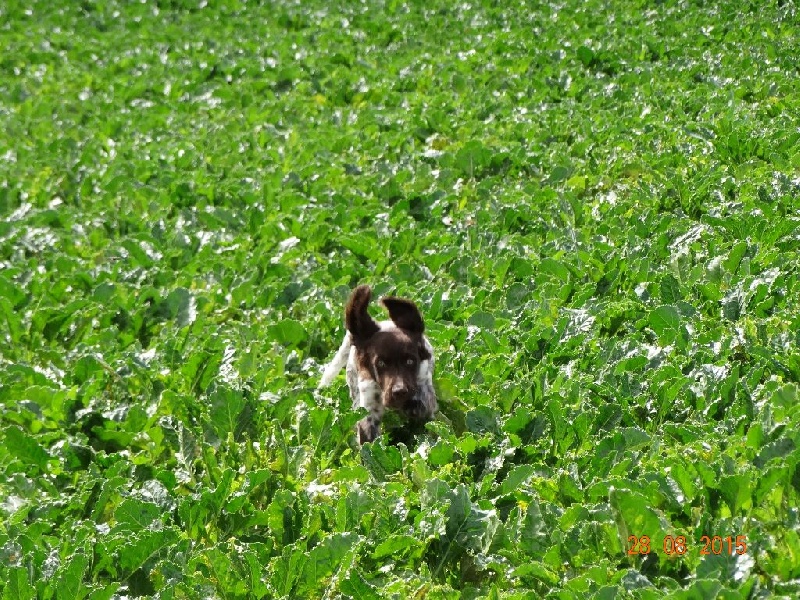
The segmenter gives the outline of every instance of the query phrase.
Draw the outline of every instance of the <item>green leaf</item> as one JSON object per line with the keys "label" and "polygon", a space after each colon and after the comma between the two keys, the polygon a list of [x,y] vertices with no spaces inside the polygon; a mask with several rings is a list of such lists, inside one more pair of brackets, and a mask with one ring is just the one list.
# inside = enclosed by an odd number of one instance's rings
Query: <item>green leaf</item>
{"label": "green leaf", "polygon": [[481,311],[472,314],[468,320],[468,324],[484,329],[491,330],[495,328],[495,319],[493,315],[489,313]]}
{"label": "green leaf", "polygon": [[124,573],[129,575],[149,561],[178,540],[178,533],[171,527],[158,530],[150,530],[140,531],[127,536],[124,544],[119,547],[119,564]]}
{"label": "green leaf", "polygon": [[544,258],[539,265],[539,270],[544,273],[548,273],[557,276],[555,277],[561,281],[566,282],[570,280],[570,270],[561,262],[551,258]]}
{"label": "green leaf", "polygon": [[658,337],[659,344],[663,347],[675,344],[679,350],[685,350],[688,342],[688,333],[683,323],[677,307],[669,305],[665,305],[657,308],[650,313],[649,318],[649,324]]}
{"label": "green leaf", "polygon": [[506,291],[506,305],[509,310],[514,310],[523,306],[527,301],[530,294],[530,290],[524,283],[515,282],[510,285]]}
{"label": "green leaf", "polygon": [[322,587],[322,581],[341,569],[346,556],[354,551],[360,537],[354,533],[337,533],[323,539],[318,545],[308,552],[308,558],[304,563],[302,573],[298,579],[297,594],[306,597],[311,597],[315,591]]}
{"label": "green leaf", "polygon": [[467,489],[462,483],[452,491],[450,505],[447,511],[447,517],[446,536],[449,543],[465,548],[472,549],[479,552],[486,552],[493,539],[499,525],[499,520],[494,510],[482,510],[472,504]]}
{"label": "green leaf", "polygon": [[[296,541],[300,537],[301,533],[300,528],[295,526],[295,522],[297,514],[294,508],[295,500],[294,494],[288,490],[284,489],[278,489],[267,507],[267,523],[272,534],[276,541],[280,544],[290,544]],[[353,527],[357,524],[353,522]]]}
{"label": "green leaf", "polygon": [[378,250],[376,249],[374,240],[370,236],[364,235],[357,236],[355,235],[344,235],[339,239],[339,243],[345,248],[349,250],[358,257],[364,259],[371,259],[377,254]]}
{"label": "green leaf", "polygon": [[124,531],[133,532],[137,532],[148,528],[158,519],[161,514],[161,509],[155,504],[149,502],[145,502],[134,498],[125,498],[116,509],[114,513],[114,518],[116,522],[112,531],[115,533]]}
{"label": "green leaf", "polygon": [[763,474],[759,477],[753,493],[753,502],[757,505],[761,505],[767,497],[777,491],[782,492],[782,482],[787,482],[789,479],[789,469],[783,465],[776,465],[767,468]]}
{"label": "green leaf", "polygon": [[660,287],[661,295],[660,295],[662,302],[668,305],[672,305],[683,299],[683,294],[681,290],[679,281],[671,274],[667,273],[661,280]]}
{"label": "green leaf", "polygon": [[547,180],[548,183],[559,183],[568,179],[572,171],[568,166],[559,165],[553,168]]}
{"label": "green leaf", "polygon": [[307,559],[306,553],[303,548],[292,545],[284,547],[281,557],[280,555],[271,562],[269,571],[274,575],[269,578],[269,585],[279,597],[287,597],[292,591],[303,567]]}
{"label": "green leaf", "polygon": [[580,62],[586,67],[590,66],[594,60],[595,56],[593,51],[585,45],[581,45],[577,50],[577,56]]}
{"label": "green leaf", "polygon": [[775,441],[765,445],[753,462],[756,467],[760,469],[764,467],[771,461],[778,458],[783,458],[795,452],[797,447],[793,439],[782,437]]}
{"label": "green leaf", "polygon": [[500,488],[499,493],[503,495],[515,492],[523,485],[526,484],[535,473],[535,467],[532,465],[517,465],[511,469],[511,470],[504,480]]}
{"label": "green leaf", "polygon": [[492,157],[492,151],[484,145],[480,140],[469,140],[463,147],[459,149],[455,156],[455,165],[464,177],[474,177],[479,176],[486,167],[490,164]]}
{"label": "green leaf", "polygon": [[751,478],[749,474],[742,474],[723,477],[720,483],[720,490],[724,499],[732,514],[738,514],[744,509],[748,509],[752,507],[752,499],[751,488],[752,490]]}
{"label": "green leaf", "polygon": [[252,402],[245,395],[243,391],[237,390],[221,385],[215,385],[209,396],[211,423],[219,439],[225,439],[228,433],[233,433],[235,438],[239,439],[243,433],[253,425],[253,410]]}
{"label": "green leaf", "polygon": [[354,568],[349,571],[347,577],[340,582],[340,590],[349,597],[355,600],[379,600],[382,598],[378,588],[368,583],[358,569]]}
{"label": "green leaf", "polygon": [[474,433],[496,432],[498,429],[498,416],[496,412],[488,406],[480,406],[471,410],[467,413],[465,418],[467,429]]}
{"label": "green leaf", "polygon": [[291,347],[298,345],[307,339],[308,335],[302,324],[298,321],[291,319],[282,319],[279,323],[269,326],[268,330],[271,337],[278,342],[283,345]]}
{"label": "green leaf", "polygon": [[664,539],[672,529],[662,514],[651,508],[651,502],[644,496],[638,492],[612,487],[609,493],[609,499],[616,523],[620,539],[624,541],[630,536],[648,536],[656,547],[659,541]]}
{"label": "green leaf", "polygon": [[380,559],[388,557],[403,557],[418,550],[421,551],[423,547],[420,541],[415,536],[399,534],[400,535],[393,535],[378,544],[372,554],[372,558],[376,559]]}
{"label": "green leaf", "polygon": [[83,553],[77,553],[67,559],[64,566],[59,571],[56,582],[56,587],[57,597],[62,598],[73,598],[77,600],[86,597],[89,591],[83,582],[85,573],[89,565],[89,559]]}
{"label": "green leaf", "polygon": [[717,579],[702,579],[694,582],[684,590],[673,592],[665,597],[670,600],[706,600],[709,598],[718,598],[723,586]]}
{"label": "green leaf", "polygon": [[360,455],[364,465],[375,479],[379,481],[386,481],[392,474],[401,470],[402,466],[402,457],[397,448],[390,446],[387,447],[376,441],[370,444],[366,444],[361,447]]}
{"label": "green leaf", "polygon": [[160,303],[158,310],[159,315],[164,319],[175,320],[177,326],[182,328],[192,323],[196,320],[197,315],[195,298],[190,291],[184,288],[177,288],[168,294],[166,298]]}
{"label": "green leaf", "polygon": [[557,584],[559,580],[558,575],[541,562],[535,561],[531,561],[520,564],[512,572],[513,576],[524,580],[531,579],[541,581],[552,586]]}
{"label": "green leaf", "polygon": [[10,342],[14,344],[19,344],[23,337],[25,328],[22,320],[15,310],[12,303],[5,298],[0,297],[0,313],[2,316],[0,319],[0,325],[5,325],[0,331],[4,329],[8,332]]}
{"label": "green leaf", "polygon": [[439,440],[431,449],[428,458],[429,463],[433,465],[444,465],[452,462],[455,452],[455,448],[451,442],[444,440]]}
{"label": "green leaf", "polygon": [[743,241],[739,241],[731,249],[724,263],[725,268],[729,273],[734,274],[736,273],[743,258],[747,252],[748,244]]}
{"label": "green leaf", "polygon": [[333,431],[332,427],[334,420],[334,412],[329,408],[313,408],[300,416],[299,421],[299,428],[300,436],[312,445],[316,447],[326,447]]}
{"label": "green leaf", "polygon": [[3,593],[2,600],[22,600],[36,597],[36,591],[30,580],[30,576],[28,570],[23,567],[10,567],[6,572],[6,584]]}
{"label": "green leaf", "polygon": [[50,457],[49,453],[30,435],[16,426],[9,426],[4,428],[3,432],[5,445],[9,452],[23,463],[37,467],[41,471],[45,471]]}

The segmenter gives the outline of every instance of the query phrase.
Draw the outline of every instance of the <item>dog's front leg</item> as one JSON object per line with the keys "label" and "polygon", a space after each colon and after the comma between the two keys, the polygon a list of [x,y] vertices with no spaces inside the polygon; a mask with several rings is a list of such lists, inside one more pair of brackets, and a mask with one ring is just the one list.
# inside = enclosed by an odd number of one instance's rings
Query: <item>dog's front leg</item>
{"label": "dog's front leg", "polygon": [[380,425],[382,418],[384,409],[381,396],[381,391],[378,383],[370,379],[363,379],[358,382],[359,398],[359,405],[369,411],[369,414],[357,423],[358,443],[362,444],[373,441],[380,435]]}

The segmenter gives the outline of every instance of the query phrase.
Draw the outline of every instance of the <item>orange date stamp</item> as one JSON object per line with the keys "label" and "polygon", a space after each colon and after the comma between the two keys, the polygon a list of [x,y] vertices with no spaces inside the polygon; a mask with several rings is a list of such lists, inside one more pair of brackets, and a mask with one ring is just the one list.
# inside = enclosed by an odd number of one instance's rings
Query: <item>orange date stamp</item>
{"label": "orange date stamp", "polygon": [[[747,545],[746,536],[742,535],[722,537],[717,535],[713,536],[702,535],[697,545],[700,555],[743,555],[747,553]],[[690,549],[690,545],[685,536],[668,536],[663,537],[662,548],[664,553],[669,556],[678,555],[683,555]],[[627,555],[646,555],[654,551],[651,538],[645,535],[641,536],[629,535]]]}

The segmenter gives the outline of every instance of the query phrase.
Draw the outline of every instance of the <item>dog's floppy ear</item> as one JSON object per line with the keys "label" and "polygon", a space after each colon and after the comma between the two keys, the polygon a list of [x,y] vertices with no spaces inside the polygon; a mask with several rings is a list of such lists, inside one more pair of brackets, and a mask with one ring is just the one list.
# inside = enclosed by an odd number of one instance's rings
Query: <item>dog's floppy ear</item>
{"label": "dog's floppy ear", "polygon": [[361,345],[378,332],[380,328],[373,318],[369,315],[367,310],[371,297],[371,288],[367,285],[359,285],[352,293],[348,301],[345,312],[345,317],[346,327],[353,339],[353,343],[357,346]]}
{"label": "dog's floppy ear", "polygon": [[418,351],[420,360],[430,360],[432,357],[431,353],[428,350],[424,344],[420,343],[419,346]]}
{"label": "dog's floppy ear", "polygon": [[400,328],[410,332],[422,334],[424,331],[424,324],[423,319],[416,305],[409,300],[391,297],[386,297],[381,300],[381,304],[386,308],[392,321]]}

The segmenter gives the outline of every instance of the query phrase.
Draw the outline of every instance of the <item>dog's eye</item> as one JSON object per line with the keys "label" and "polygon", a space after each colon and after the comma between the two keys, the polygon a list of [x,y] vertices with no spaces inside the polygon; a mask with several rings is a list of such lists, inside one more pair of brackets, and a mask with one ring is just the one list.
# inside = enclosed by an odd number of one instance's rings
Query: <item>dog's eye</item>
{"label": "dog's eye", "polygon": [[384,368],[386,365],[384,361],[379,359],[376,364],[378,368]]}
{"label": "dog's eye", "polygon": [[412,358],[408,358],[410,359],[407,359],[406,363],[408,366],[412,366],[415,364],[415,360]]}

